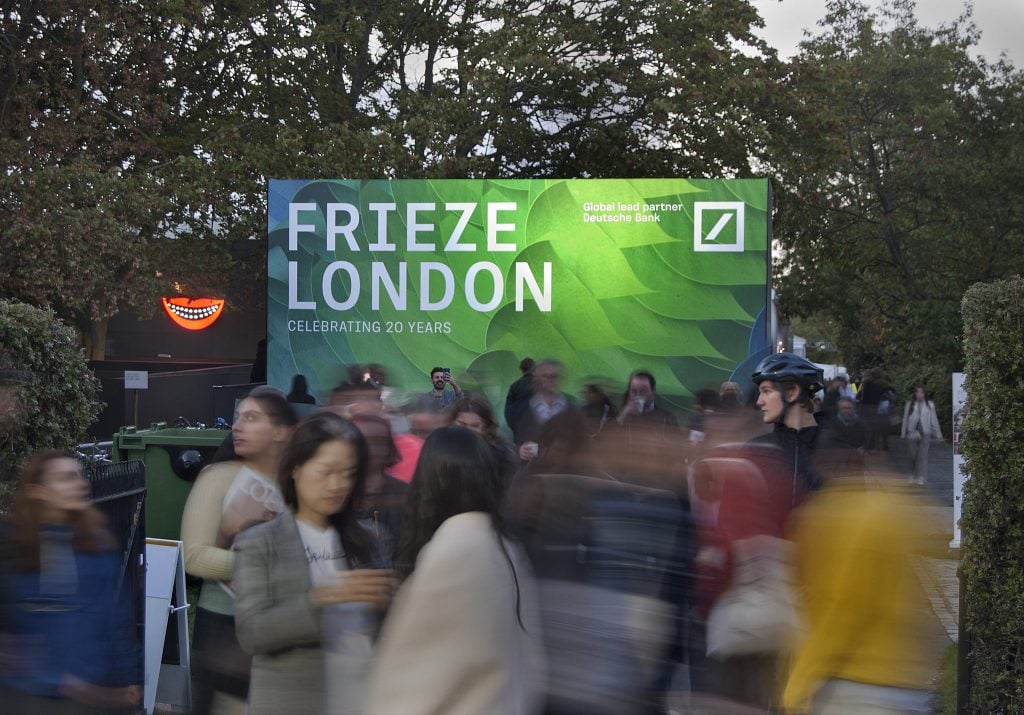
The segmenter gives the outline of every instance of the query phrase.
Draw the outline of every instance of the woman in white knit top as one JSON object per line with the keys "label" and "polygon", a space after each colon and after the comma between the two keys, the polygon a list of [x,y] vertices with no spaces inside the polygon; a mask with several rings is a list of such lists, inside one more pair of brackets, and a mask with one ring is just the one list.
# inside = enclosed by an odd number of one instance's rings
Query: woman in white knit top
{"label": "woman in white knit top", "polygon": [[235,557],[232,547],[235,537],[245,528],[271,519],[285,508],[277,483],[277,469],[282,450],[297,420],[282,391],[261,385],[239,403],[232,430],[231,449],[226,459],[210,465],[200,473],[190,493],[183,512],[181,532],[186,573],[203,579],[195,617],[193,641],[193,714],[200,715],[211,712],[244,712],[249,680],[250,658],[239,646],[235,633],[234,594],[231,586]]}

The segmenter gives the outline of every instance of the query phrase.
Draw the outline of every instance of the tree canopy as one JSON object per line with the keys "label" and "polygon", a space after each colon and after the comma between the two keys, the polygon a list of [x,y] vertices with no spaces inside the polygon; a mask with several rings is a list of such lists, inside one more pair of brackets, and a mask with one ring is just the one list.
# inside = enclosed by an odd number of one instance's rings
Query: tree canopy
{"label": "tree canopy", "polygon": [[966,17],[935,31],[920,26],[914,18],[912,1],[898,0],[877,11],[851,0],[833,0],[820,33],[806,40],[784,75],[790,118],[772,138],[770,165],[778,181],[776,238],[781,248],[777,263],[781,299],[786,312],[799,315],[825,314],[838,329],[839,346],[849,363],[863,367],[880,364],[918,371],[913,380],[930,379],[933,387],[948,388],[948,373],[961,366],[959,304],[968,285],[1024,271],[1024,199],[1021,181],[1024,78],[1005,61],[991,64],[970,54],[976,31]]}
{"label": "tree canopy", "polygon": [[[1,294],[51,306],[89,338],[89,329],[124,308],[147,315],[161,292],[226,283],[233,268],[231,241],[264,235],[265,179],[316,176],[360,177],[533,176],[750,176],[754,146],[764,138],[774,53],[752,32],[762,21],[745,0],[630,3],[623,0],[396,0],[273,0],[113,2],[5,2],[0,95],[0,152],[7,170],[0,184],[5,252],[0,258]],[[102,331],[93,336],[93,355],[102,357]]]}
{"label": "tree canopy", "polygon": [[78,329],[100,357],[105,318],[125,309],[146,315],[156,308],[158,294],[224,288],[233,275],[263,272],[262,251],[237,249],[265,232],[267,178],[769,176],[775,179],[776,280],[785,312],[795,316],[821,315],[835,329],[837,346],[847,365],[931,365],[939,376],[960,362],[958,304],[967,285],[1022,271],[1022,74],[1005,61],[988,63],[970,54],[976,34],[967,17],[937,30],[918,25],[911,0],[893,0],[879,11],[854,0],[831,0],[825,20],[792,60],[783,63],[756,33],[762,19],[746,0],[506,0],[273,0],[109,2],[14,0],[3,5],[0,51],[0,151],[6,170],[0,178],[0,295],[49,306]]}

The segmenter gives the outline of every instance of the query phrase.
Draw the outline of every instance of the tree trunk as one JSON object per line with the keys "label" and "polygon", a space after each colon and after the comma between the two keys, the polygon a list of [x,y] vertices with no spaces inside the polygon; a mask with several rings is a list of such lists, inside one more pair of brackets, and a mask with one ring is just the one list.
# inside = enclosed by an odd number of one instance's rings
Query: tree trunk
{"label": "tree trunk", "polygon": [[83,331],[83,337],[85,349],[88,359],[93,360],[103,360],[105,357],[107,329],[109,322],[109,318],[104,318],[90,322],[86,331]]}

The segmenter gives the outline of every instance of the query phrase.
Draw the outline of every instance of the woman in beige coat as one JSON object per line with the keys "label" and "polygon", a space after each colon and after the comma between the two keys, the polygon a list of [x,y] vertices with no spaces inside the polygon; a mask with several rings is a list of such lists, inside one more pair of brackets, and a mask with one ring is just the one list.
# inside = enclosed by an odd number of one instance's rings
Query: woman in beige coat
{"label": "woman in beige coat", "polygon": [[928,458],[931,440],[942,440],[941,430],[933,401],[929,399],[925,386],[917,385],[914,390],[914,395],[905,405],[901,431],[901,437],[905,440],[911,455],[913,466],[912,476],[908,477],[908,482],[922,485],[926,483],[928,472]]}
{"label": "woman in beige coat", "polygon": [[527,561],[518,547],[504,536],[499,514],[500,480],[490,447],[477,435],[464,427],[452,426],[434,431],[424,444],[408,499],[397,565],[408,574],[384,623],[368,685],[366,715],[526,715],[540,711],[543,691],[543,653],[535,586]]}

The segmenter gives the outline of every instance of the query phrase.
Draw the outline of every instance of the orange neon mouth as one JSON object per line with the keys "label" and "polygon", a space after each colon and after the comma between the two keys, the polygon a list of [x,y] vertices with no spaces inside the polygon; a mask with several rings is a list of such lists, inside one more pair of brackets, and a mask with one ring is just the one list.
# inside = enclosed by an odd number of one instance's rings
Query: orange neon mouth
{"label": "orange neon mouth", "polygon": [[173,298],[163,298],[162,303],[165,310],[174,323],[188,330],[202,330],[213,324],[223,312],[225,301],[221,299],[212,299],[206,298],[194,299],[183,297],[175,297]]}

